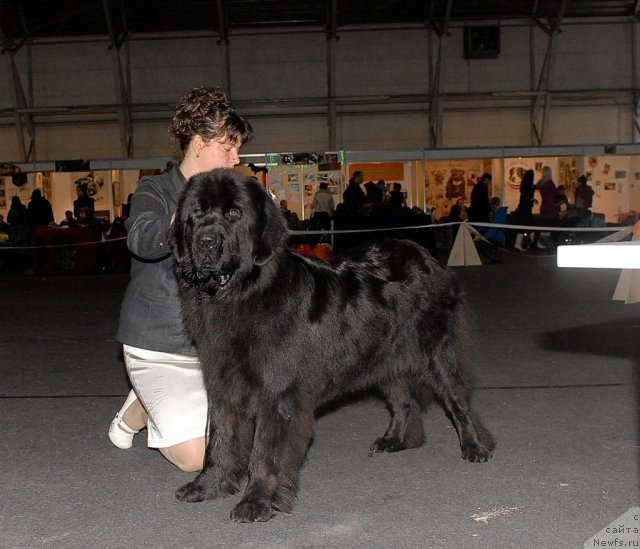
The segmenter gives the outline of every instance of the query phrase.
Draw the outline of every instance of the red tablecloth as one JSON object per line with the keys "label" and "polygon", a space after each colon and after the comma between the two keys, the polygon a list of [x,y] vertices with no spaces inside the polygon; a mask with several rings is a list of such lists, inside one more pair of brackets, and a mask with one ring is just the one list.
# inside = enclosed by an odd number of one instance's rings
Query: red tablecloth
{"label": "red tablecloth", "polygon": [[33,233],[32,238],[34,272],[39,275],[66,274],[84,274],[96,272],[97,268],[96,250],[98,245],[96,232],[92,229],[83,227],[63,228],[40,227]]}

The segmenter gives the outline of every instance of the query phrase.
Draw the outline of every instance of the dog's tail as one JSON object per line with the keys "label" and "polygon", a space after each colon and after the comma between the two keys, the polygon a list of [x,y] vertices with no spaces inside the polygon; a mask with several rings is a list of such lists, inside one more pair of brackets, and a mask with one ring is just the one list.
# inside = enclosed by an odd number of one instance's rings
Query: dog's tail
{"label": "dog's tail", "polygon": [[476,379],[476,365],[477,331],[476,320],[465,300],[462,306],[458,312],[456,332],[459,375],[465,399],[469,408],[469,417],[481,444],[492,452],[496,445],[496,440],[494,435],[485,425],[480,414],[470,405]]}
{"label": "dog's tail", "polygon": [[453,329],[454,347],[457,357],[458,374],[463,388],[465,398],[469,403],[476,379],[475,373],[477,340],[477,331],[475,317],[465,301],[464,300],[456,312],[455,325]]}

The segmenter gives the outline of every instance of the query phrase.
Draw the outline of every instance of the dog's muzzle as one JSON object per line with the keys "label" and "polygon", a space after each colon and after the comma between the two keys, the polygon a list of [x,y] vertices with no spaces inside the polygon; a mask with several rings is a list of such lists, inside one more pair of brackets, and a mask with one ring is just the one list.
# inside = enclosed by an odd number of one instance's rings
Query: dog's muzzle
{"label": "dog's muzzle", "polygon": [[202,235],[198,237],[196,242],[199,249],[202,250],[218,251],[222,244],[223,238],[219,235]]}
{"label": "dog's muzzle", "polygon": [[198,278],[205,280],[207,279],[212,280],[219,286],[223,286],[227,284],[231,276],[221,265],[221,259],[223,252],[224,237],[219,234],[202,234],[195,237],[195,245],[194,256],[197,258],[195,262],[196,269],[198,273]]}

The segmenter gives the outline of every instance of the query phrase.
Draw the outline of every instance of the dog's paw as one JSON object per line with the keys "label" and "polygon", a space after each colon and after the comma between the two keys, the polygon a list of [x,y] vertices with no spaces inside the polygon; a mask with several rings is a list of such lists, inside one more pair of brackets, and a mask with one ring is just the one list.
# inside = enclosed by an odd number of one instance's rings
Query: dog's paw
{"label": "dog's paw", "polygon": [[401,441],[396,438],[387,438],[381,437],[376,440],[371,447],[370,450],[374,452],[397,452],[405,449]]}
{"label": "dog's paw", "polygon": [[244,523],[253,522],[263,522],[268,521],[275,516],[275,514],[270,503],[252,501],[250,500],[242,500],[232,511],[230,517],[232,521]]}
{"label": "dog's paw", "polygon": [[489,460],[492,456],[492,451],[480,444],[467,444],[462,447],[462,458],[471,462],[485,462]]}
{"label": "dog's paw", "polygon": [[175,493],[176,498],[182,501],[193,502],[198,502],[211,499],[215,499],[221,495],[219,490],[209,486],[197,478],[196,479],[180,487]]}

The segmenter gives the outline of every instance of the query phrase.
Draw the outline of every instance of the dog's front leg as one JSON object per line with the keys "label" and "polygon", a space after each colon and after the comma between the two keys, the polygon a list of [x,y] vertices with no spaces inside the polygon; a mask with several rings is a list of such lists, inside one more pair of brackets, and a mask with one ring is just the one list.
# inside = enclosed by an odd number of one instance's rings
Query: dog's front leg
{"label": "dog's front leg", "polygon": [[252,424],[239,414],[210,405],[209,417],[209,436],[202,470],[195,479],[179,488],[176,492],[176,497],[182,501],[196,502],[231,495],[238,491],[240,479],[244,476],[247,467],[248,459],[253,431]]}
{"label": "dog's front leg", "polygon": [[231,511],[231,520],[238,522],[269,521],[277,511],[290,512],[296,495],[299,475],[313,432],[314,419],[313,410],[305,410],[289,396],[281,399],[274,409],[260,415],[257,420],[249,466],[249,481],[241,502]]}

